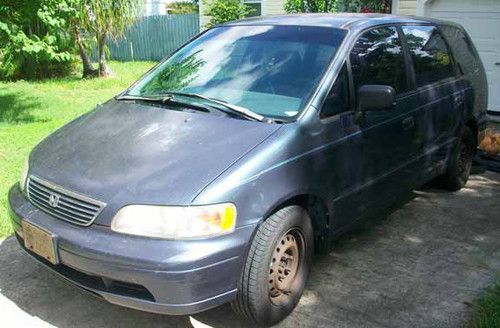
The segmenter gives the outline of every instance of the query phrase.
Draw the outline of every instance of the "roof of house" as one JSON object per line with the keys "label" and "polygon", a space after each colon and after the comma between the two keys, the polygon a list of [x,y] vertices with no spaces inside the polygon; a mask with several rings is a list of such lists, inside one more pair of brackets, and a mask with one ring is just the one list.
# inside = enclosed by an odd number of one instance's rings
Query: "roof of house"
{"label": "roof of house", "polygon": [[347,28],[364,27],[389,23],[437,23],[435,22],[443,23],[443,21],[423,17],[409,16],[402,16],[386,14],[376,14],[372,13],[368,14],[352,13],[333,14],[333,13],[316,13],[312,14],[294,14],[288,15],[266,16],[254,17],[228,23],[225,25],[280,25],[303,26],[318,26],[340,28]]}

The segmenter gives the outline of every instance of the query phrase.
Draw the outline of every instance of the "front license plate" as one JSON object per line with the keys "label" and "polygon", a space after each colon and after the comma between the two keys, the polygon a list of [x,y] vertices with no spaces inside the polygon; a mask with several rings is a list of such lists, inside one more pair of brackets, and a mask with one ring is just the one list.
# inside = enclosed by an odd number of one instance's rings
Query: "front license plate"
{"label": "front license plate", "polygon": [[31,251],[50,262],[53,264],[58,264],[58,261],[56,249],[54,241],[54,236],[50,233],[24,220],[23,219],[22,223],[24,242],[26,248]]}

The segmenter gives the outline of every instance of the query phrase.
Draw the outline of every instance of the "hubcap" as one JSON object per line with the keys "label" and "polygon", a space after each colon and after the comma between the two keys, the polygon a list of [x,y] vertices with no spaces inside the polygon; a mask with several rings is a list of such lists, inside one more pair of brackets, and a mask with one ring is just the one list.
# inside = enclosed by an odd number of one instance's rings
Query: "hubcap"
{"label": "hubcap", "polygon": [[275,304],[279,305],[287,301],[288,297],[292,291],[293,285],[299,269],[301,259],[303,243],[303,237],[299,230],[293,229],[283,235],[283,236],[276,246],[271,259],[269,278],[269,293],[271,301]]}

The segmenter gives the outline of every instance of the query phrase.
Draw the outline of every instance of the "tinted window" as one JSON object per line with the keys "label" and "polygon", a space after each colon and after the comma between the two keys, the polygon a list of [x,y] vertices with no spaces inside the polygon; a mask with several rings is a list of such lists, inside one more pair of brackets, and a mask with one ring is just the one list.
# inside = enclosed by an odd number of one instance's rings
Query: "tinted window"
{"label": "tinted window", "polygon": [[402,26],[404,35],[405,35],[413,63],[416,77],[416,82],[417,86],[421,86],[435,82],[450,77],[454,75],[454,71],[451,59],[445,42],[436,27],[430,26]]}
{"label": "tinted window", "polygon": [[399,37],[395,27],[384,27],[371,30],[363,34],[356,43],[350,55],[354,85],[356,92],[363,85],[370,84],[387,85],[391,86],[399,93],[406,90],[406,77],[404,57]]}
{"label": "tinted window", "polygon": [[171,92],[184,92],[195,93],[223,100],[230,103],[245,107],[266,116],[286,117],[295,116],[304,105],[325,71],[343,39],[345,32],[339,29],[307,26],[223,26],[211,29],[185,46],[161,64],[129,91],[131,95],[155,96]]}
{"label": "tinted window", "polygon": [[351,110],[349,99],[349,86],[347,70],[345,64],[335,82],[326,99],[319,117],[322,119],[350,110]]}
{"label": "tinted window", "polygon": [[441,26],[441,30],[450,47],[459,67],[466,78],[471,84],[474,90],[474,108],[477,110],[486,109],[488,96],[487,93],[488,90],[486,78],[482,64],[477,52],[470,39],[461,29],[453,26],[444,25]]}

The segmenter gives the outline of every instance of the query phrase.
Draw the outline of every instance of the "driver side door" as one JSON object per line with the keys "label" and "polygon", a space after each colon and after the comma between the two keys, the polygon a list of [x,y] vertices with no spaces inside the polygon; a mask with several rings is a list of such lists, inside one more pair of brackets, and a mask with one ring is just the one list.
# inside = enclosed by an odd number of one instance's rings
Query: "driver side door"
{"label": "driver side door", "polygon": [[[334,135],[340,130],[344,141],[332,150],[332,160],[345,161],[344,165],[336,164],[338,176],[331,184],[332,205],[337,224],[346,225],[363,216],[384,207],[402,191],[411,189],[416,172],[412,172],[409,164],[419,153],[422,142],[416,139],[417,124],[415,99],[408,95],[409,83],[407,72],[407,61],[397,26],[374,28],[363,33],[356,42],[349,56],[350,68],[350,84],[353,110],[348,110],[338,114],[338,119],[328,124],[329,134]],[[396,92],[396,104],[393,109],[361,112],[357,110],[359,88],[364,85],[384,85],[393,87]],[[325,102],[322,112],[328,112],[328,107],[333,102]],[[335,158],[337,154],[342,154],[342,158]],[[332,92],[339,86],[334,85]]]}

